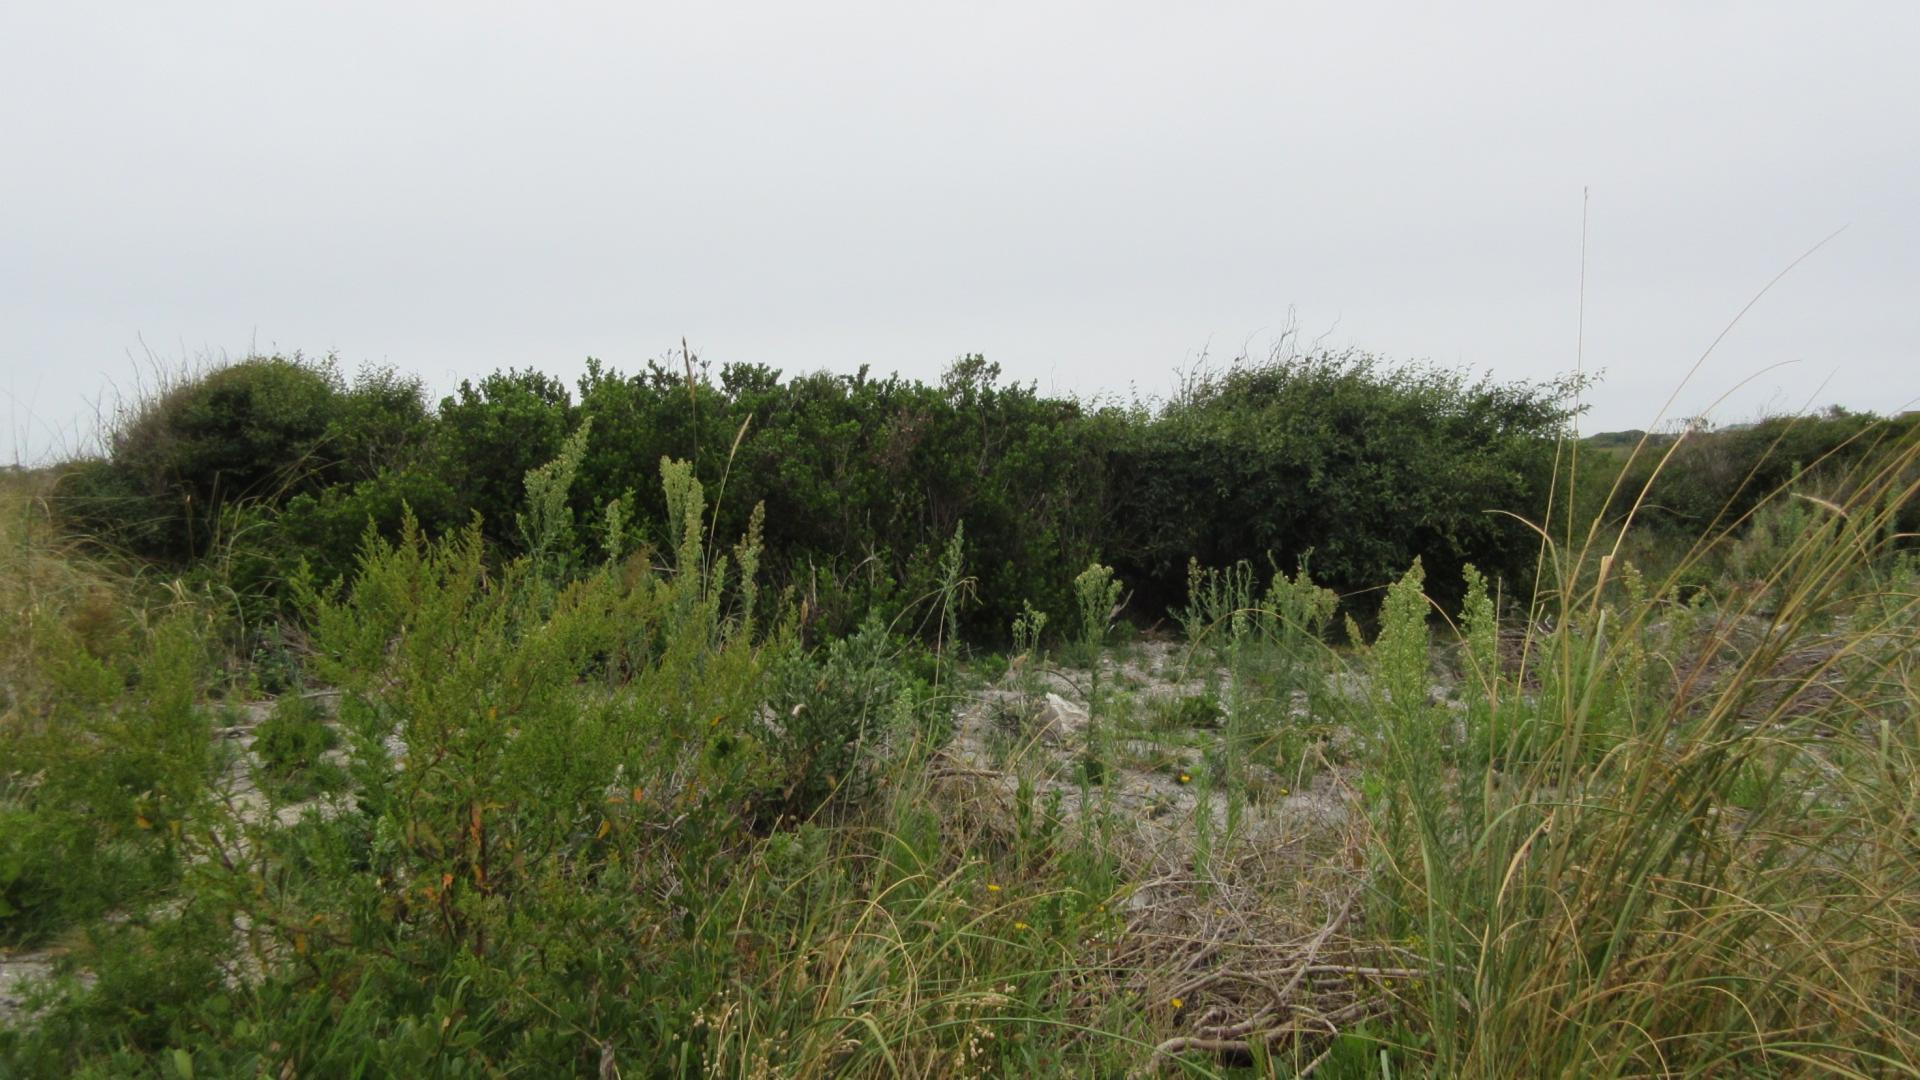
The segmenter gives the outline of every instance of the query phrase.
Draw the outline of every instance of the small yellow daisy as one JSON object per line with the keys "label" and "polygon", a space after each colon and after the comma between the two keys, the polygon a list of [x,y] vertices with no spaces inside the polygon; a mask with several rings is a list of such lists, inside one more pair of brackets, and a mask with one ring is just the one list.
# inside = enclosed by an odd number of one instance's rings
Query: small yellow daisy
{"label": "small yellow daisy", "polygon": [[1184,1000],[1178,996],[1171,999],[1171,1004],[1174,1009],[1180,1009],[1184,1007]]}

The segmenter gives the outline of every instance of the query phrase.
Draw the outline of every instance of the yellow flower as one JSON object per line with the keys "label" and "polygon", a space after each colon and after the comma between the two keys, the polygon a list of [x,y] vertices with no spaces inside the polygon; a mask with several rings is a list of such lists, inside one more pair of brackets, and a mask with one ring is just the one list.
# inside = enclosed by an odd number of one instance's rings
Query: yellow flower
{"label": "yellow flower", "polygon": [[986,887],[990,893],[997,893],[1001,891],[1001,886],[990,882]]}
{"label": "yellow flower", "polygon": [[1184,785],[1190,783],[1191,779],[1190,774],[1183,772],[1178,777],[1178,782]]}
{"label": "yellow flower", "polygon": [[1171,1004],[1174,1009],[1180,1009],[1184,1007],[1184,1000],[1178,996],[1171,999]]}
{"label": "yellow flower", "polygon": [[1030,929],[1029,924],[1024,922],[1016,921],[1013,925],[1015,930],[1025,930]]}

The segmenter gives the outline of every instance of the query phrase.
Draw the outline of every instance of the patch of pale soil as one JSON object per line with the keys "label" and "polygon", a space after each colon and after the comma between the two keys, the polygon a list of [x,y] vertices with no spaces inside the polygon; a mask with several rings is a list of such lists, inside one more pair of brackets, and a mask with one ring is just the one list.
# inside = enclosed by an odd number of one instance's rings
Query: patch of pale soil
{"label": "patch of pale soil", "polygon": [[11,1026],[24,1016],[27,1003],[27,992],[31,984],[52,974],[56,955],[50,952],[26,952],[24,953],[0,955],[0,1027]]}
{"label": "patch of pale soil", "polygon": [[[264,824],[270,819],[282,828],[297,823],[312,809],[331,816],[348,803],[338,795],[276,805],[259,786],[257,775],[263,764],[253,750],[259,728],[272,714],[279,702],[269,699],[244,704],[239,709],[239,723],[215,731],[216,738],[232,746],[235,750],[225,775],[216,787],[241,823],[248,825]],[[330,725],[337,727],[338,692],[322,691],[305,694],[307,698],[319,704]],[[348,751],[343,747],[336,747],[321,757],[324,762],[343,767],[348,763]]]}
{"label": "patch of pale soil", "polygon": [[[0,1029],[32,1022],[36,1015],[29,1005],[34,984],[53,976],[64,953],[60,947],[12,952],[0,952]],[[89,973],[79,972],[76,977],[84,984],[90,984],[93,978]]]}
{"label": "patch of pale soil", "polygon": [[[1128,884],[1117,899],[1120,924],[1110,939],[1100,940],[1102,980],[1075,1003],[1091,1007],[1096,996],[1117,994],[1186,1008],[1176,1034],[1143,1060],[1143,1074],[1189,1048],[1251,1056],[1256,1042],[1272,1047],[1288,1044],[1301,1059],[1323,1051],[1327,1035],[1383,1013],[1393,999],[1379,981],[1419,976],[1393,950],[1366,946],[1350,932],[1366,888],[1366,821],[1338,748],[1353,733],[1314,715],[1304,694],[1289,702],[1290,721],[1311,735],[1279,767],[1243,760],[1235,770],[1243,784],[1236,798],[1203,789],[1205,763],[1223,752],[1226,730],[1184,725],[1183,717],[1206,723],[1208,710],[1181,708],[1180,700],[1217,692],[1225,673],[1196,670],[1179,644],[1154,641],[1105,664],[1100,675],[1102,712],[1088,720],[1086,671],[1011,672],[999,684],[976,691],[955,715],[955,735],[934,767],[940,790],[963,805],[990,804],[989,818],[1012,818],[1023,796],[1064,824],[1096,821]],[[1090,724],[1101,737],[1099,784],[1085,782]],[[1332,694],[1356,699],[1370,692],[1362,679],[1333,680]],[[1281,1022],[1294,1014],[1323,1018],[1311,1029]]]}
{"label": "patch of pale soil", "polygon": [[[1192,732],[1201,738],[1166,743],[1130,730],[1110,736],[1101,783],[1082,783],[1090,720],[1085,698],[1092,679],[1086,670],[1014,671],[997,684],[976,692],[955,715],[955,736],[945,752],[947,766],[1014,799],[1024,783],[1042,803],[1056,803],[1064,819],[1076,820],[1088,811],[1102,811],[1132,833],[1126,840],[1144,869],[1191,872],[1203,821],[1216,856],[1309,857],[1335,849],[1352,822],[1346,787],[1338,769],[1320,760],[1311,779],[1301,783],[1258,764],[1247,767],[1260,781],[1261,796],[1231,808],[1224,792],[1207,792],[1197,778],[1207,739],[1218,732]],[[1150,640],[1102,662],[1101,698],[1129,695],[1134,711],[1204,694],[1222,673],[1199,669],[1183,644]]]}

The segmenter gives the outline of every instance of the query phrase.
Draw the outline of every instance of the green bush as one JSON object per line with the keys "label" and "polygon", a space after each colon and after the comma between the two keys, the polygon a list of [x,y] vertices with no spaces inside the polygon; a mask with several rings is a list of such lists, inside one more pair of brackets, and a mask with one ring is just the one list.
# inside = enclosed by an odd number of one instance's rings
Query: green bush
{"label": "green bush", "polygon": [[331,582],[352,572],[361,541],[370,525],[383,537],[397,537],[408,513],[435,534],[461,523],[464,500],[443,477],[420,466],[399,470],[383,470],[371,478],[294,496],[282,510],[271,518],[260,551],[262,584],[276,589],[298,563],[304,559],[318,578]]}
{"label": "green bush", "polygon": [[[974,636],[998,636],[1026,598],[1063,613],[1071,602],[1062,585],[1095,548],[1102,511],[1099,428],[1074,402],[1043,398],[1031,386],[1003,385],[999,368],[976,356],[957,360],[937,386],[902,379],[818,373],[782,380],[780,372],[757,365],[728,365],[711,381],[697,365],[685,373],[656,365],[627,378],[592,363],[580,386],[578,418],[594,423],[594,445],[582,466],[574,507],[581,521],[636,488],[635,464],[668,455],[688,459],[714,498],[714,528],[723,536],[741,532],[752,507],[765,504],[767,570],[774,583],[793,585],[807,602],[810,625],[825,637],[851,633],[871,610],[889,620],[937,586],[940,550],[964,521],[981,603],[964,613],[963,628]],[[643,504],[642,521],[658,532],[661,514]]]}
{"label": "green bush", "polygon": [[1567,428],[1571,382],[1502,384],[1436,368],[1389,368],[1363,354],[1335,354],[1239,366],[1219,375],[1198,377],[1150,423],[1133,422],[1113,455],[1108,483],[1116,498],[1106,552],[1141,590],[1143,603],[1155,611],[1178,600],[1189,558],[1211,567],[1241,562],[1291,564],[1311,551],[1315,577],[1342,593],[1374,588],[1420,557],[1441,595],[1457,595],[1466,561],[1523,580],[1535,546],[1527,528],[1508,515],[1539,521],[1546,511],[1556,440]]}
{"label": "green bush", "polygon": [[345,771],[325,759],[326,755],[340,744],[340,736],[310,699],[294,693],[282,698],[254,732],[253,753],[259,758],[267,788],[279,799],[290,802],[303,800],[321,792],[336,790],[345,784]]}
{"label": "green bush", "polygon": [[332,369],[293,358],[249,358],[188,379],[136,405],[111,434],[109,460],[120,483],[146,501],[146,513],[167,523],[140,554],[177,559],[206,553],[217,532],[223,507],[249,500],[277,501],[291,492],[317,489],[338,478],[325,447],[344,391]]}
{"label": "green bush", "polygon": [[278,507],[299,494],[312,496],[377,476],[416,459],[429,428],[419,383],[383,369],[368,370],[350,387],[330,361],[310,362],[298,355],[257,357],[183,377],[171,386],[127,406],[108,435],[107,457],[73,467],[56,492],[68,521],[81,533],[148,558],[177,561],[208,556],[230,544],[253,506]]}
{"label": "green bush", "polygon": [[899,649],[876,616],[870,616],[853,635],[832,642],[811,655],[794,652],[774,670],[769,698],[769,740],[789,777],[778,796],[756,811],[759,816],[805,818],[842,789],[855,799],[869,795],[877,766],[884,760],[896,703],[909,690],[896,657]]}
{"label": "green bush", "polygon": [[0,944],[33,941],[153,892],[177,879],[184,827],[207,800],[215,760],[209,720],[196,700],[207,663],[201,624],[182,613],[160,621],[135,649],[102,659],[75,647],[57,628],[36,642],[38,678],[13,684],[13,700],[0,727],[0,901]]}
{"label": "green bush", "polygon": [[[508,551],[516,550],[515,515],[524,505],[526,474],[556,457],[573,425],[571,396],[562,382],[537,372],[512,370],[489,375],[477,384],[463,380],[456,393],[441,400],[434,432],[434,474],[439,481],[458,496],[457,515],[444,522],[427,521],[428,526],[461,524],[477,513],[486,537]],[[659,456],[624,462],[629,477],[645,474]]]}
{"label": "green bush", "polygon": [[[1637,524],[1687,540],[1743,524],[1753,510],[1791,488],[1843,501],[1867,476],[1842,479],[1868,460],[1884,460],[1905,441],[1920,436],[1920,413],[1888,420],[1835,407],[1817,415],[1772,417],[1753,424],[1716,430],[1705,425],[1688,429],[1683,435],[1657,438],[1613,469],[1596,468],[1593,482],[1605,481],[1610,491],[1603,510],[1610,521],[1621,521],[1631,512]],[[1918,508],[1908,506],[1900,520],[1912,522]]]}

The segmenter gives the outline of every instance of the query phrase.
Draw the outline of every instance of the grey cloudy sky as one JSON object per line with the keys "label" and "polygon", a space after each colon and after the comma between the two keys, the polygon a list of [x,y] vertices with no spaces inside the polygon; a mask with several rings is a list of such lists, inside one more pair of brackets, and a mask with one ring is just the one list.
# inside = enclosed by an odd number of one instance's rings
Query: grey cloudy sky
{"label": "grey cloudy sky", "polygon": [[0,345],[11,447],[29,457],[79,440],[91,400],[156,357],[296,349],[416,371],[436,390],[507,364],[575,374],[588,354],[629,369],[688,340],[708,359],[847,371],[861,363],[931,378],[956,354],[982,351],[1013,375],[1059,391],[1161,393],[1196,355],[1259,351],[1294,318],[1306,337],[1522,379],[1571,370],[1575,360],[1583,187],[1591,188],[1585,362],[1604,371],[1587,429],[1645,426],[1722,325],[1773,275],[1835,228],[1846,230],[1777,287],[1734,332],[1677,405],[1686,414],[1755,375],[1717,414],[1725,421],[1827,401],[1890,412],[1920,394],[1920,6],[1912,3],[1046,4],[247,3],[8,3],[0,11]]}

